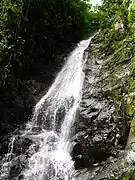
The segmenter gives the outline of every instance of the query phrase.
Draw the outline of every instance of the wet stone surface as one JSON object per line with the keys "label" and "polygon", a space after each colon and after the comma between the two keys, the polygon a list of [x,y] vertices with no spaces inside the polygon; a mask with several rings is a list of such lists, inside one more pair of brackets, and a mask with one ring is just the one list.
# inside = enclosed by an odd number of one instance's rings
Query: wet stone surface
{"label": "wet stone surface", "polygon": [[[108,82],[113,80],[105,77],[107,71],[105,67],[105,61],[101,58],[102,56],[98,53],[93,55],[89,54],[89,57],[85,65],[84,71],[85,73],[85,79],[84,83],[82,100],[80,104],[78,116],[79,116],[77,120],[74,125],[75,127],[75,131],[73,138],[72,136],[72,141],[75,145],[72,151],[72,155],[77,170],[81,169],[97,167],[101,167],[111,156],[112,159],[117,157],[119,153],[124,147],[124,139],[126,143],[126,134],[128,130],[125,130],[125,126],[124,122],[127,121],[125,116],[124,120],[121,111],[121,101],[117,102],[117,107],[113,100],[108,95],[111,91],[108,86]],[[95,45],[93,43],[90,48]],[[113,89],[113,84],[111,88]]]}

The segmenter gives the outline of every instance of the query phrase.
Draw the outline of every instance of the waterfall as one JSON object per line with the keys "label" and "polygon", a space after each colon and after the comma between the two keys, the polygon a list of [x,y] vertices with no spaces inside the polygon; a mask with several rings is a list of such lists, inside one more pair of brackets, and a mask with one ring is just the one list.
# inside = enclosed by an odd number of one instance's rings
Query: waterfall
{"label": "waterfall", "polygon": [[[33,116],[31,121],[27,123],[25,130],[20,130],[18,134],[14,135],[9,146],[10,151],[5,159],[2,160],[2,165],[0,175],[0,180],[13,180],[52,180],[74,180],[75,169],[74,168],[74,163],[70,155],[72,146],[71,148],[70,138],[71,128],[75,122],[76,116],[76,112],[80,103],[82,94],[82,89],[84,78],[83,67],[88,55],[85,51],[89,44],[92,38],[81,41],[74,50],[70,53],[64,66],[57,76],[54,82],[48,91],[41,99],[37,104],[34,111]],[[19,164],[17,167],[19,166],[21,170],[19,170],[12,164]],[[15,149],[19,147],[21,149],[19,153]]]}

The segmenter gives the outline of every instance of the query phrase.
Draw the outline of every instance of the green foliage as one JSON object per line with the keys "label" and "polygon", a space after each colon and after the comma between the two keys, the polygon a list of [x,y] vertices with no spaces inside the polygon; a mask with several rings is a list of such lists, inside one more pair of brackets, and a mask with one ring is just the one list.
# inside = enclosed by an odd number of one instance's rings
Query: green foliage
{"label": "green foliage", "polygon": [[135,19],[135,4],[133,4],[130,8],[129,20],[132,21],[134,21]]}
{"label": "green foliage", "polygon": [[126,173],[124,176],[123,174],[122,180],[135,180],[135,172],[133,171],[134,172]]}
{"label": "green foliage", "polygon": [[19,35],[19,31],[21,24],[21,14],[23,3],[21,0],[16,0],[12,1],[2,0],[0,3],[0,12],[1,10],[0,19],[0,52],[1,56],[0,61],[0,85],[4,85],[6,81],[8,81],[10,78],[12,69],[11,65],[13,61],[18,61],[18,59],[16,57],[19,52],[19,48],[20,50],[23,43],[22,39]]}
{"label": "green foliage", "polygon": [[[81,39],[86,35],[90,33],[99,27],[99,22],[97,23],[99,17],[91,11],[91,5],[85,0],[47,0],[2,0],[0,3],[0,52],[1,56],[0,61],[0,85],[10,82],[13,77],[18,79],[24,76],[26,76],[30,69],[34,69],[38,67],[38,64],[45,65],[51,69],[58,64],[54,60],[56,55],[62,53],[73,43],[75,43]],[[41,69],[37,69],[38,72]]]}
{"label": "green foliage", "polygon": [[[58,51],[65,48],[65,44],[69,45],[72,41],[73,42],[77,41],[83,37],[85,31],[87,31],[88,26],[87,22],[87,18],[88,8],[87,4],[82,1],[78,0],[74,1],[67,0],[67,1],[62,0],[56,1],[58,0],[50,0],[49,2],[45,0],[33,0],[30,4],[27,16],[28,21],[25,24],[25,32],[23,32],[23,35],[24,39],[27,39],[27,45],[25,49],[29,47],[33,53],[35,53],[32,58],[39,56],[38,52],[40,54],[44,53],[45,48],[48,53],[49,57],[50,55],[51,54],[56,55],[56,51]],[[28,7],[28,3],[26,3],[24,7]],[[37,45],[38,42],[38,47]]]}
{"label": "green foliage", "polygon": [[133,57],[131,62],[130,65],[130,70],[129,85],[129,96],[127,102],[127,113],[130,117],[131,125],[131,133],[135,134],[135,94],[134,96],[135,88],[135,57]]}
{"label": "green foliage", "polygon": [[123,23],[123,25],[126,31],[128,28],[128,9],[130,2],[130,0],[103,0],[103,4],[100,8],[99,6],[99,10],[102,16],[102,23],[103,28],[112,26],[117,22]]}

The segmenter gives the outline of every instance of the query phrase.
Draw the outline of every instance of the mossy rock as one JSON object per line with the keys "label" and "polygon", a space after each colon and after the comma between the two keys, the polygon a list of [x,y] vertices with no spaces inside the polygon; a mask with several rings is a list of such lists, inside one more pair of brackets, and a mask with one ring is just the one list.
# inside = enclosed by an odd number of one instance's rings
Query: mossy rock
{"label": "mossy rock", "polygon": [[131,172],[129,173],[128,173],[124,175],[123,174],[122,180],[135,180],[135,172]]}

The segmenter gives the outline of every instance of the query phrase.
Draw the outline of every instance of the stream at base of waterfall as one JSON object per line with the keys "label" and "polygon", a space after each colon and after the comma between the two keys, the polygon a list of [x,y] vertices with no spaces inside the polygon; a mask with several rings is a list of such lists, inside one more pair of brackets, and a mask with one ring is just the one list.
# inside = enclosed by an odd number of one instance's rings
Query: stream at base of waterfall
{"label": "stream at base of waterfall", "polygon": [[81,41],[74,50],[70,53],[64,66],[57,76],[54,82],[46,94],[41,99],[36,105],[34,110],[32,119],[28,122],[23,130],[21,129],[17,131],[10,139],[8,153],[2,158],[1,163],[0,180],[74,180],[75,169],[74,168],[74,163],[70,155],[72,147],[70,140],[71,128],[75,122],[77,109],[81,100],[82,94],[82,89],[84,78],[83,67],[88,56],[88,52],[84,50],[86,50],[89,45],[92,38]]}

